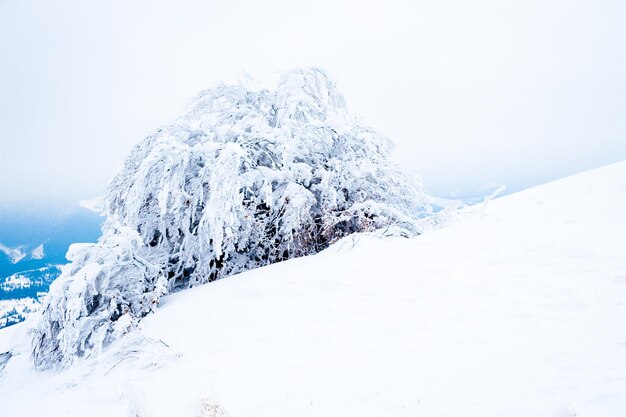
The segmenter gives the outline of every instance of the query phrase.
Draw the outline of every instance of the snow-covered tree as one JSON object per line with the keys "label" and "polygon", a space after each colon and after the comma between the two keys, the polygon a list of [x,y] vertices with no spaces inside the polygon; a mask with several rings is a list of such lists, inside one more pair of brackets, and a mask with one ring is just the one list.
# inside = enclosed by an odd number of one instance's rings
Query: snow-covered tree
{"label": "snow-covered tree", "polygon": [[392,144],[383,134],[353,119],[347,112],[344,99],[328,76],[320,69],[293,70],[285,74],[274,89],[247,88],[242,85],[221,86],[200,93],[189,111],[170,125],[162,127],[131,150],[123,168],[107,189],[103,234],[97,244],[72,247],[61,277],[53,284],[34,333],[33,352],[37,367],[65,366],[78,357],[95,354],[114,339],[131,330],[138,320],[153,310],[163,295],[264,265],[318,252],[346,235],[392,226],[411,234],[420,233],[418,219],[431,211],[420,183],[404,175],[391,160]]}

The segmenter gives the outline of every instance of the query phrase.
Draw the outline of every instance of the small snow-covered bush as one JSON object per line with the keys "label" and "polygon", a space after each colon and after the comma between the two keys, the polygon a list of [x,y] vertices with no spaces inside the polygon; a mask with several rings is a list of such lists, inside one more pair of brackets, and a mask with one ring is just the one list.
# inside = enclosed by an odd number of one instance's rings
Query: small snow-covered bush
{"label": "small snow-covered bush", "polygon": [[63,269],[62,275],[53,285],[34,335],[33,352],[37,367],[68,365],[74,358],[93,354],[133,327],[139,319],[154,309],[164,294],[286,259],[317,253],[345,235],[393,226],[411,234],[419,233],[418,219],[431,211],[419,183],[401,173],[391,161],[392,143],[379,132],[356,121],[348,114],[343,98],[327,75],[319,69],[288,71],[274,89],[251,89],[240,85],[222,86],[200,93],[189,112],[138,144],[126,159],[124,167],[107,189],[103,234],[97,244],[75,247],[67,257],[72,262]]}

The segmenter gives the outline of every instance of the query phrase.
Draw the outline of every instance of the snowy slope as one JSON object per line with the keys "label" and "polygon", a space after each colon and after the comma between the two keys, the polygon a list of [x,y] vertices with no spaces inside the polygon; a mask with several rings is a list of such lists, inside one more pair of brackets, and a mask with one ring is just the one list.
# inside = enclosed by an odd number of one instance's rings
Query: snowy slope
{"label": "snowy slope", "polygon": [[360,235],[347,238],[320,254],[276,264],[169,296],[158,311],[142,321],[142,330],[117,342],[99,358],[90,358],[62,373],[32,371],[25,323],[0,331],[0,353],[11,349],[13,355],[0,378],[0,415],[15,416],[252,416],[618,416],[626,410],[626,161],[491,201],[487,207],[475,206],[459,217],[456,223],[409,240]]}

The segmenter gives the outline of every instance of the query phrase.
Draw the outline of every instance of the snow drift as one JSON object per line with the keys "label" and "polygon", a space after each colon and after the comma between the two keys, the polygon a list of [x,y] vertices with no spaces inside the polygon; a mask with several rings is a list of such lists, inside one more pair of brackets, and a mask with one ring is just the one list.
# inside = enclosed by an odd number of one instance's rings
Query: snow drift
{"label": "snow drift", "polygon": [[33,338],[33,355],[37,367],[66,366],[77,357],[93,354],[134,326],[138,319],[152,311],[164,294],[272,263],[318,252],[338,239],[353,233],[393,226],[407,234],[419,233],[418,219],[431,211],[419,183],[403,175],[391,161],[392,143],[379,132],[356,121],[348,114],[343,98],[325,72],[315,69],[286,72],[274,90],[248,88],[242,85],[221,86],[201,93],[187,114],[148,137],[132,150],[123,168],[109,186],[105,201],[106,220],[99,244],[74,246],[68,254],[69,264],[52,287]]}

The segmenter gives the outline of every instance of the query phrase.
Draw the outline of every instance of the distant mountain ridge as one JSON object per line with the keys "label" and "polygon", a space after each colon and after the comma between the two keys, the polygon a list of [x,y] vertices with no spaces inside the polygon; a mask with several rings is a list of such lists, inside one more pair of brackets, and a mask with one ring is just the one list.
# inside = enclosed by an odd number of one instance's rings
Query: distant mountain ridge
{"label": "distant mountain ridge", "polygon": [[18,262],[23,259],[26,255],[20,248],[11,248],[4,245],[0,243],[0,252],[1,252],[8,258],[10,262],[14,264]]}
{"label": "distant mountain ridge", "polygon": [[95,242],[100,235],[100,227],[103,219],[95,213],[82,207],[55,207],[31,209],[22,205],[5,205],[0,206],[0,278],[23,271],[37,269],[52,264],[63,264],[67,262],[65,255],[70,244],[78,242]]}
{"label": "distant mountain ridge", "polygon": [[67,263],[65,256],[70,245],[79,242],[95,242],[100,234],[100,227],[103,219],[97,214],[83,207],[74,207],[47,205],[34,207],[26,204],[5,204],[0,205],[0,328],[23,321],[26,315],[38,308],[41,297],[47,293],[49,286],[60,274],[60,265]]}

